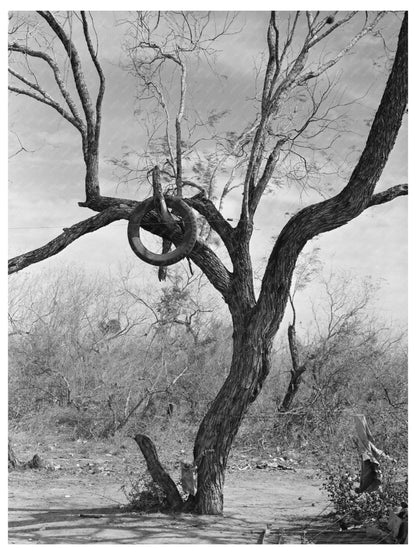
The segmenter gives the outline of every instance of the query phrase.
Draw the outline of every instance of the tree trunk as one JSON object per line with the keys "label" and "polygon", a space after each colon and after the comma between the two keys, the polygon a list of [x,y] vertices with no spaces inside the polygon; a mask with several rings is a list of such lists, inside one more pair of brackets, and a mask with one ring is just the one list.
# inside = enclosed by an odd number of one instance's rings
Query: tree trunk
{"label": "tree trunk", "polygon": [[308,354],[303,363],[304,364],[300,364],[298,347],[296,335],[296,329],[294,323],[288,326],[288,341],[292,364],[292,368],[290,374],[290,380],[284,397],[278,409],[281,412],[285,412],[289,411],[296,396],[303,379],[303,375],[306,371],[310,371],[314,372],[315,364],[316,354]]}
{"label": "tree trunk", "polygon": [[264,380],[269,373],[270,365],[271,343],[266,343],[262,338],[262,334],[257,330],[249,328],[245,330],[234,331],[233,341],[234,345],[232,362],[229,374],[223,386],[213,402],[202,422],[197,435],[194,448],[194,462],[198,468],[198,485],[195,510],[201,514],[223,514],[223,491],[225,470],[230,450],[242,420],[252,402],[256,399]]}
{"label": "tree trunk", "polygon": [[[299,364],[299,354],[296,335],[296,329],[294,324],[290,324],[288,328],[288,341],[292,364],[291,375],[287,390],[283,400],[279,408],[280,412],[285,412],[289,410],[293,402],[301,382],[301,378],[303,373],[306,369],[305,365],[301,366]],[[293,307],[293,301],[292,303],[292,309]]]}
{"label": "tree trunk", "polygon": [[294,372],[291,372],[291,379],[282,402],[278,409],[280,413],[281,412],[288,412],[292,406],[292,404],[299,388],[301,381],[301,376],[297,376]]}
{"label": "tree trunk", "polygon": [[169,506],[174,510],[180,510],[183,506],[184,503],[175,484],[160,462],[154,445],[150,438],[142,434],[137,434],[134,438],[140,449],[146,461],[149,472],[153,480],[162,490],[166,496]]}

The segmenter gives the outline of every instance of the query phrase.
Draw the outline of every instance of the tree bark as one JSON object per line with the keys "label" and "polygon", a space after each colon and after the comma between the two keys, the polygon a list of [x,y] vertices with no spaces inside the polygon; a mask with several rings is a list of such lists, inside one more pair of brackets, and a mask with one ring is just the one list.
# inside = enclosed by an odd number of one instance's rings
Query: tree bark
{"label": "tree bark", "polygon": [[234,273],[230,288],[231,292],[226,299],[233,317],[234,332],[233,339],[233,356],[229,375],[202,422],[197,435],[194,448],[194,462],[198,468],[198,489],[196,497],[196,511],[203,514],[222,514],[224,474],[231,446],[249,406],[256,398],[270,369],[271,345],[281,323],[289,295],[291,281],[297,258],[307,242],[318,234],[340,227],[356,217],[370,205],[374,190],[396,139],[407,103],[407,14],[405,14],[399,37],[395,60],[382,98],[371,128],[366,145],[348,183],[338,195],[304,209],[292,217],[283,229],[276,242],[266,268],[258,301],[253,303],[252,281],[247,276],[252,274],[248,247],[244,250],[244,242],[250,235],[250,224],[242,218],[239,226],[244,233],[232,254]]}
{"label": "tree bark", "polygon": [[299,362],[299,355],[296,334],[296,329],[294,324],[290,324],[288,328],[288,341],[292,364],[290,379],[286,392],[282,402],[279,407],[279,411],[283,412],[287,412],[291,407],[300,385],[302,381],[302,377],[307,368],[307,363],[300,365]]}
{"label": "tree bark", "polygon": [[233,356],[229,375],[202,422],[197,435],[194,448],[194,462],[198,469],[198,486],[195,510],[201,514],[223,514],[223,490],[225,469],[232,444],[242,421],[251,403],[255,400],[270,369],[271,344],[262,341],[260,330],[253,330],[250,326],[245,330],[239,330],[234,333],[233,341],[234,343]]}
{"label": "tree bark", "polygon": [[183,506],[184,503],[180,494],[175,484],[160,462],[154,445],[148,436],[141,434],[137,434],[134,438],[140,449],[146,461],[149,472],[153,480],[162,490],[166,496],[169,506],[174,510],[180,510]]}

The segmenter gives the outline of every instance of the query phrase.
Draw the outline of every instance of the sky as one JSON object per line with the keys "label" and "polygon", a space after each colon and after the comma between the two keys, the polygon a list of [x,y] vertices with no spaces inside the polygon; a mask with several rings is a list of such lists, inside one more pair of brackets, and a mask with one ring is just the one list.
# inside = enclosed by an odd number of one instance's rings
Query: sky
{"label": "sky", "polygon": [[[61,229],[92,215],[76,204],[83,199],[83,168],[77,132],[51,109],[25,97],[10,95],[9,102],[8,235],[9,257],[41,246],[60,233]],[[360,217],[341,228],[318,237],[306,249],[319,248],[324,271],[348,272],[360,279],[369,276],[380,285],[373,308],[381,318],[404,327],[407,321],[407,197],[401,197],[388,204],[368,209]],[[210,110],[230,110],[222,124],[224,129],[241,130],[253,112],[253,97],[255,93],[255,67],[259,65],[266,46],[265,37],[268,15],[264,12],[242,12],[236,24],[239,32],[219,40],[215,74],[201,63],[190,77],[188,107],[202,114],[209,114]],[[118,23],[125,14],[108,11],[93,14],[100,45],[100,58],[106,77],[106,93],[104,103],[100,166],[101,193],[116,196],[140,198],[148,195],[133,182],[128,186],[118,184],[110,158],[120,156],[128,150],[143,148],[145,134],[132,113],[138,108],[144,113],[150,109],[148,103],[136,101],[136,80],[120,66],[125,28]],[[343,102],[360,99],[349,111],[351,133],[343,135],[334,155],[352,169],[356,154],[365,143],[366,120],[371,119],[381,97],[387,74],[382,61],[384,54],[381,40],[373,35],[361,41],[351,54],[338,65],[336,71]],[[127,242],[127,222],[116,222],[110,226],[81,238],[55,257],[23,270],[22,274],[34,275],[65,264],[81,266],[91,273],[115,271],[122,265],[139,264],[144,279],[159,287],[154,271],[134,256]],[[272,247],[272,241],[294,211],[317,199],[312,191],[301,194],[297,188],[281,188],[266,196],[259,206],[251,248],[255,267],[260,269]],[[382,190],[395,184],[407,182],[407,126],[405,121],[377,189]],[[394,48],[400,22],[394,14],[388,15],[380,26],[389,48]],[[228,197],[223,214],[231,219],[237,217],[240,197],[238,191]],[[332,43],[325,44],[325,53],[338,50],[345,42],[345,34],[338,34]],[[315,294],[312,285],[301,300],[300,310],[308,317],[307,307]],[[42,67],[38,75],[40,81],[48,84],[48,76]],[[344,181],[334,178],[333,187],[338,191]],[[87,80],[93,79],[92,68],[85,66]],[[20,140],[27,151],[17,154]],[[351,32],[357,29],[362,19],[351,27]],[[170,94],[175,103],[175,84]]]}

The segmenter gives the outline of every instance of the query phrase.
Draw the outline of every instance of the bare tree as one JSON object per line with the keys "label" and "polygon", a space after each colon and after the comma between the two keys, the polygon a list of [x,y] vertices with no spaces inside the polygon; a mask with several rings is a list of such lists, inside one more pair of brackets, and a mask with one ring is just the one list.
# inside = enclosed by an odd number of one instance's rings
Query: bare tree
{"label": "bare tree", "polygon": [[[190,257],[222,296],[229,309],[233,324],[233,354],[229,374],[202,421],[195,440],[194,459],[198,467],[198,488],[195,498],[189,501],[195,511],[205,514],[218,514],[223,512],[223,485],[229,453],[240,424],[250,406],[256,399],[270,370],[272,343],[281,323],[289,296],[292,276],[298,256],[308,241],[320,234],[343,226],[369,208],[407,194],[407,185],[399,184],[375,195],[374,190],[394,145],[407,104],[407,14],[405,14],[398,39],[396,55],[381,99],[359,159],[340,192],[304,208],[292,216],[278,235],[264,272],[259,293],[255,293],[250,246],[256,211],[286,148],[298,140],[313,141],[320,102],[312,102],[295,127],[278,125],[289,106],[285,101],[306,86],[314,93],[314,85],[383,19],[384,13],[362,14],[364,22],[360,31],[350,37],[348,23],[361,15],[353,12],[324,15],[319,12],[296,12],[280,24],[278,14],[271,12],[267,30],[267,61],[260,96],[259,116],[249,140],[249,156],[245,169],[240,215],[234,228],[203,192],[184,201],[203,217],[221,240],[232,263],[231,272],[205,242],[197,240]],[[8,48],[14,58],[20,54],[27,60],[36,57],[42,59],[50,68],[62,98],[60,102],[48,94],[37,81],[11,68],[11,92],[30,97],[53,108],[81,134],[85,173],[85,201],[78,204],[99,213],[72,226],[44,246],[9,260],[9,272],[13,273],[55,254],[86,233],[92,232],[119,219],[127,219],[138,203],[131,200],[101,195],[98,162],[99,142],[105,81],[99,60],[91,39],[89,16],[82,11],[79,16],[86,46],[98,78],[98,92],[94,100],[85,80],[79,51],[67,30],[63,16],[42,10],[38,15],[53,33],[69,62],[76,93],[67,87],[53,58],[41,50],[28,46],[29,41],[12,38]],[[330,39],[339,28],[344,31],[345,43],[337,53],[311,62],[315,47]],[[182,236],[180,228],[167,233],[156,214],[150,213],[144,223],[144,228],[177,244]],[[183,177],[180,162],[176,157],[176,179]],[[148,461],[153,460],[154,452],[148,448]],[[79,110],[73,98],[74,93],[82,106]],[[178,146],[175,154],[181,156]]]}
{"label": "bare tree", "polygon": [[297,314],[295,304],[295,297],[298,292],[303,290],[313,279],[319,271],[320,263],[317,253],[317,249],[313,249],[312,253],[302,259],[302,254],[298,259],[295,276],[292,289],[289,293],[288,297],[292,313],[292,318],[287,331],[289,349],[291,360],[290,380],[285,394],[279,408],[280,411],[284,412],[288,411],[291,407],[300,385],[303,375],[307,370],[309,365],[316,358],[316,354],[308,351],[305,359],[301,362],[299,350],[299,343],[297,337],[296,324]]}
{"label": "bare tree", "polygon": [[[349,276],[336,276],[332,273],[328,278],[321,278],[325,296],[319,303],[323,317],[317,316],[317,308],[313,306],[315,325],[315,331],[304,341],[299,340],[297,333],[297,313],[295,303],[295,296],[298,291],[306,287],[308,283],[319,270],[314,250],[309,256],[303,259],[298,269],[295,284],[289,296],[292,318],[287,330],[288,344],[291,362],[290,377],[285,394],[279,405],[279,412],[290,411],[300,386],[307,373],[309,379],[317,383],[323,370],[332,365],[334,375],[341,370],[337,366],[337,359],[349,359],[350,349],[365,350],[373,344],[377,337],[381,342],[382,326],[371,326],[368,308],[376,287],[367,280],[357,283]],[[401,333],[394,339],[386,340],[385,350],[401,338]],[[328,388],[321,389],[320,394],[324,395]]]}

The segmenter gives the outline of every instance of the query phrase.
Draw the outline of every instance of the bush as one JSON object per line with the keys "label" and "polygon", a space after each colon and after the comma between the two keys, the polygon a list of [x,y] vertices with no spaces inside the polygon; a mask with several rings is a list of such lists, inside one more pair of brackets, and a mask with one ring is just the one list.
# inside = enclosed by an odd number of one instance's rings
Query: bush
{"label": "bush", "polygon": [[148,472],[144,472],[133,481],[130,484],[129,490],[125,484],[122,489],[129,503],[125,507],[125,511],[153,512],[157,512],[167,510],[169,506],[165,494],[161,489],[152,479]]}
{"label": "bush", "polygon": [[332,465],[323,470],[324,478],[322,489],[326,491],[334,507],[336,515],[340,519],[347,517],[362,523],[372,520],[382,520],[388,517],[389,510],[407,502],[407,492],[408,488],[407,475],[403,481],[398,480],[399,471],[396,464],[386,461],[383,465],[383,480],[381,488],[376,491],[359,493],[358,488],[360,480],[359,474],[340,460],[337,465]]}

